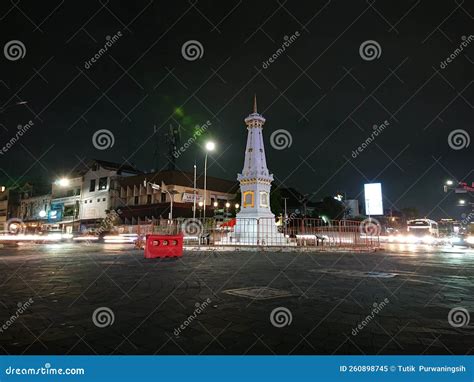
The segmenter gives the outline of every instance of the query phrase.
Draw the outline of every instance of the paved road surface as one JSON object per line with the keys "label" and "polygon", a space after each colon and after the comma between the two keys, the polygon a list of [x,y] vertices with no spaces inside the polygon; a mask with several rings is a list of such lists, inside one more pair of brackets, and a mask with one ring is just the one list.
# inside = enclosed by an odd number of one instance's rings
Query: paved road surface
{"label": "paved road surface", "polygon": [[[23,245],[17,248],[0,250],[0,326],[0,353],[13,354],[341,354],[474,354],[474,250],[420,247],[394,245],[384,252],[370,253],[282,253],[228,252],[186,253],[182,259],[145,260],[141,251],[122,246],[105,245],[52,244],[48,245]],[[448,315],[453,308],[464,308],[472,317],[471,323],[457,328],[449,324]],[[452,319],[462,325],[466,312],[460,310]],[[105,307],[111,310],[97,316],[93,319],[94,310]],[[113,324],[103,327],[98,327],[111,321],[113,315]]]}

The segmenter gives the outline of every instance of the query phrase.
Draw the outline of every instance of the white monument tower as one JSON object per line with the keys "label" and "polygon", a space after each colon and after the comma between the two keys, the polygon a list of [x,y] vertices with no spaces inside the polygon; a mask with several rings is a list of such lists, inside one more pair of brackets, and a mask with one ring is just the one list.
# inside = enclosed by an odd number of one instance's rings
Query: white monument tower
{"label": "white monument tower", "polygon": [[233,232],[224,240],[230,244],[259,245],[287,245],[288,241],[283,234],[279,232],[275,222],[275,217],[270,208],[270,192],[273,175],[269,171],[267,167],[262,131],[265,118],[257,112],[257,102],[255,95],[254,100],[253,112],[244,120],[247,126],[248,131],[244,165],[242,173],[238,174],[237,178],[240,183],[241,197],[241,209],[236,218],[236,224]]}

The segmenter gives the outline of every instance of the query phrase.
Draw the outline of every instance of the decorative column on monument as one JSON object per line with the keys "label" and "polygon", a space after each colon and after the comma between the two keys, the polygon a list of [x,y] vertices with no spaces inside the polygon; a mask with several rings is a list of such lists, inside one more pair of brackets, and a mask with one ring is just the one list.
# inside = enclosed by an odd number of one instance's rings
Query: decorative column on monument
{"label": "decorative column on monument", "polygon": [[270,208],[270,192],[273,175],[269,171],[267,167],[263,137],[262,132],[265,119],[262,115],[257,112],[257,101],[255,96],[254,101],[253,112],[244,120],[247,126],[248,132],[243,171],[238,175],[237,179],[240,183],[241,197],[241,209],[236,218],[236,224],[233,231],[228,239],[237,244],[258,245],[286,245],[287,241],[283,234],[279,232],[275,222],[275,217]]}

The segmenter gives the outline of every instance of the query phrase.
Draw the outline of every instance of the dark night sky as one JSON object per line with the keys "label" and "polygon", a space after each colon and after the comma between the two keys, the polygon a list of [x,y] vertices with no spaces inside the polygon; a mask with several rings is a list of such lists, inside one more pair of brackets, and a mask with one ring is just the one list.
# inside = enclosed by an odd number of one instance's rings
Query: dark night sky
{"label": "dark night sky", "polygon": [[[448,134],[455,129],[462,129],[472,136],[474,89],[472,85],[473,42],[443,70],[439,66],[473,31],[474,2],[445,1],[399,1],[395,2],[337,1],[251,1],[235,2],[227,1],[144,1],[79,2],[39,1],[2,2],[0,6],[1,46],[12,40],[21,40],[27,49],[25,57],[14,62],[0,55],[0,107],[25,99],[29,105],[9,108],[1,114],[0,144],[4,145],[14,134],[18,125],[33,119],[34,125],[8,152],[0,156],[3,182],[19,178],[23,181],[45,177],[52,180],[89,158],[132,162],[145,171],[154,168],[153,154],[157,139],[165,151],[164,136],[170,123],[182,123],[183,141],[190,137],[190,126],[212,121],[207,135],[217,141],[218,149],[211,160],[208,174],[231,179],[242,169],[246,135],[243,119],[251,112],[253,93],[258,95],[259,110],[267,119],[264,129],[268,166],[279,182],[313,195],[315,200],[340,190],[351,196],[359,195],[366,181],[382,181],[386,208],[418,207],[421,212],[435,218],[463,212],[455,205],[456,196],[443,194],[442,183],[449,178],[472,182],[472,146],[454,151],[448,144]],[[196,143],[177,160],[178,169],[191,170],[195,158],[202,172],[203,151]],[[92,136],[98,129],[109,129],[115,136],[115,146],[101,152],[92,145]],[[198,40],[204,48],[203,58],[193,61],[184,60],[180,49],[187,40]],[[390,124],[355,160],[350,154],[370,135],[373,125],[389,120]],[[290,148],[276,150],[269,144],[270,134],[277,129],[289,130],[293,142]],[[366,62],[359,54],[359,46],[366,40],[377,40],[382,50],[380,58]],[[281,45],[285,37],[297,32],[301,35],[267,70],[261,66]],[[83,65],[119,30],[123,36],[88,70]],[[184,119],[172,114],[176,107],[182,107]],[[166,166],[166,158],[162,154],[158,167]],[[159,126],[158,137],[153,137],[154,125]]]}

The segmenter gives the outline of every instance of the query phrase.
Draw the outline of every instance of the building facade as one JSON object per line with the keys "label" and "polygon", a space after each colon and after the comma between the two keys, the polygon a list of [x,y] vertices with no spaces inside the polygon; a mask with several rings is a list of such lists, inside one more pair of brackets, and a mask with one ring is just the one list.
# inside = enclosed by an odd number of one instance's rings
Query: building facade
{"label": "building facade", "polygon": [[[140,224],[152,221],[156,219],[169,219],[171,210],[171,197],[173,202],[173,218],[184,217],[202,216],[203,203],[206,198],[207,204],[206,209],[208,217],[213,217],[217,211],[225,207],[226,203],[231,203],[235,199],[238,186],[236,182],[207,176],[207,197],[204,199],[204,177],[199,175],[196,180],[196,190],[194,186],[194,173],[171,170],[162,171],[123,178],[119,179],[117,191],[113,205],[116,210],[120,209],[122,219],[124,224]],[[160,190],[154,189],[149,183],[160,185]],[[194,195],[196,195],[196,211],[193,211],[194,201]],[[231,208],[235,208],[233,203]]]}
{"label": "building facade", "polygon": [[120,180],[128,177],[138,175],[140,171],[131,166],[103,161],[95,160],[83,175],[82,189],[80,207],[79,217],[81,221],[81,230],[96,226],[99,221],[106,218],[108,213],[112,210],[118,207],[117,202],[120,191],[119,186]]}

